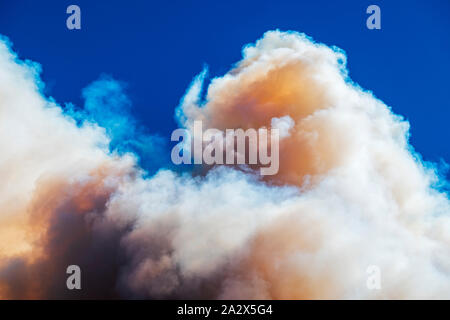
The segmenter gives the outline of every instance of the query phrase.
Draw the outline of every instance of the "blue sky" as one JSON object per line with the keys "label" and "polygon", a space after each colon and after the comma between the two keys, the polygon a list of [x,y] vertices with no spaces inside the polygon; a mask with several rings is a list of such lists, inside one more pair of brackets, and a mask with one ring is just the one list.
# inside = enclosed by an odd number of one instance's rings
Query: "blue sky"
{"label": "blue sky", "polygon": [[[328,1],[320,0],[266,1],[204,0],[190,1],[112,1],[100,0],[42,1],[22,0],[12,1],[0,0],[0,33],[9,37],[20,57],[38,61],[43,67],[42,77],[47,86],[45,92],[60,103],[71,102],[78,106],[84,105],[82,90],[105,73],[126,84],[126,92],[132,104],[131,112],[151,133],[158,133],[169,140],[171,131],[175,128],[174,110],[194,76],[207,64],[212,77],[224,74],[241,56],[241,46],[259,39],[266,30],[276,29],[304,32],[318,41],[344,49],[347,54],[350,77],[364,88],[370,90],[393,109],[395,113],[405,116],[411,123],[411,144],[428,160],[450,162],[448,119],[450,115],[449,88],[450,62],[450,1]],[[72,32],[66,28],[66,7],[71,4],[80,5],[82,14],[82,30]],[[377,4],[381,9],[382,30],[368,30],[365,25],[368,15],[364,12],[369,4]]]}

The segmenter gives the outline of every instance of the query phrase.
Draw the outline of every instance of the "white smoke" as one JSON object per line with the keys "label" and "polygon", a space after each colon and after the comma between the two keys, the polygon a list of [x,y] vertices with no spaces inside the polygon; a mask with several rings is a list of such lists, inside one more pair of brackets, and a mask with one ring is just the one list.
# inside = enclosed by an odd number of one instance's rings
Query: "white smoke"
{"label": "white smoke", "polygon": [[[42,261],[64,261],[56,247],[67,245],[54,240],[55,227],[65,228],[62,237],[76,227],[65,224],[55,224],[63,209],[82,217],[92,238],[110,237],[106,230],[117,230],[119,240],[114,248],[124,260],[117,265],[107,265],[107,269],[117,268],[117,274],[105,280],[104,286],[119,291],[120,297],[183,297],[288,299],[293,298],[450,298],[450,204],[446,194],[432,187],[438,180],[435,171],[424,165],[408,144],[408,124],[390,111],[386,105],[352,83],[346,76],[345,56],[341,51],[316,43],[299,33],[267,32],[261,40],[245,48],[243,60],[225,76],[212,80],[204,102],[199,95],[205,74],[197,78],[178,110],[180,122],[188,126],[196,120],[203,120],[210,127],[225,128],[276,127],[283,131],[280,152],[280,175],[263,181],[252,171],[243,171],[230,167],[217,167],[200,176],[163,170],[147,179],[131,155],[118,155],[108,150],[108,139],[103,129],[87,121],[80,127],[52,101],[40,94],[39,67],[19,61],[4,41],[0,42],[0,176],[0,239],[7,244],[0,247],[0,297],[12,297],[17,285],[8,270],[9,262],[18,257],[25,260],[28,273]],[[37,277],[31,287],[23,289],[23,297],[51,297],[44,280]],[[379,266],[381,273],[381,290],[367,288],[367,266]],[[103,268],[107,250],[100,248],[91,267]],[[83,241],[84,231],[66,241],[75,244]],[[33,225],[36,216],[45,218],[37,226]],[[88,242],[84,248],[88,251],[98,242]]]}

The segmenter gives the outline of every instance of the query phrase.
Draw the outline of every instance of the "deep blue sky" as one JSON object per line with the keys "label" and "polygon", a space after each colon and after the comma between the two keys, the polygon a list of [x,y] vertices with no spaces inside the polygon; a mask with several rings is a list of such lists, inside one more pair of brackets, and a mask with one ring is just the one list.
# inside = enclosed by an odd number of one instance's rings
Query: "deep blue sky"
{"label": "deep blue sky", "polygon": [[[449,83],[450,67],[450,0],[437,1],[374,1],[299,0],[283,1],[187,0],[179,1],[45,0],[0,0],[0,33],[9,37],[20,57],[37,61],[43,65],[43,79],[47,85],[46,93],[54,97],[59,103],[72,102],[82,106],[81,90],[105,72],[128,84],[127,91],[132,101],[135,116],[151,130],[169,138],[175,124],[173,117],[174,110],[194,75],[200,72],[205,63],[209,65],[211,77],[223,74],[240,58],[242,46],[261,37],[264,32],[271,29],[303,31],[317,41],[343,48],[347,52],[350,77],[393,108],[394,112],[404,116],[411,122],[412,144],[428,160],[450,159],[449,139],[450,91]],[[71,31],[66,28],[66,7],[71,4],[80,5],[82,13],[82,31]],[[368,30],[364,24],[368,15],[364,12],[369,4],[377,4],[381,8],[382,30]]]}

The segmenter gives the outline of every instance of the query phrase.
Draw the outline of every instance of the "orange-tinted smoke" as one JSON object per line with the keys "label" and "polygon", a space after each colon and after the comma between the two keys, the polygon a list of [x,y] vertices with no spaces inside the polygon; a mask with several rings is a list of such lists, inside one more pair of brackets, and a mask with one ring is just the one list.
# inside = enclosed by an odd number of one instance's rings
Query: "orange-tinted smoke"
{"label": "orange-tinted smoke", "polygon": [[[265,178],[277,183],[285,183],[301,185],[305,182],[305,177],[323,174],[341,162],[345,153],[347,137],[340,134],[340,124],[331,122],[325,123],[320,120],[320,111],[335,108],[336,96],[328,83],[336,82],[338,87],[345,84],[345,77],[339,73],[340,52],[335,52],[328,48],[313,46],[298,48],[300,42],[297,34],[284,34],[277,32],[268,32],[262,40],[244,50],[244,59],[225,76],[214,79],[208,88],[206,99],[202,106],[185,104],[181,106],[188,123],[195,120],[202,120],[205,128],[229,129],[270,128],[272,119],[289,116],[295,123],[288,136],[280,140],[280,163],[278,175]],[[280,42],[279,46],[270,43],[274,40]]]}

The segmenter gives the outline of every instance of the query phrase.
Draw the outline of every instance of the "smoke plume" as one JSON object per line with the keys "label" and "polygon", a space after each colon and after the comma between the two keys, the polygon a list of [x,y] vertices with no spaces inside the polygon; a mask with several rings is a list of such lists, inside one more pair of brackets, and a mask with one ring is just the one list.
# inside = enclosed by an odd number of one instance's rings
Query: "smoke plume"
{"label": "smoke plume", "polygon": [[[239,166],[215,166],[199,174],[161,168],[151,177],[139,164],[141,150],[151,150],[152,163],[161,163],[159,151],[160,137],[151,137],[133,120],[116,121],[116,116],[129,116],[128,101],[119,82],[105,76],[84,90],[85,109],[79,112],[60,107],[54,100],[43,95],[39,64],[19,59],[6,39],[0,39],[0,250],[0,299],[138,298],[281,299],[363,299],[450,298],[450,203],[447,194],[438,189],[442,180],[433,165],[424,162],[408,143],[409,124],[369,92],[362,89],[348,78],[344,51],[315,42],[303,34],[292,32],[268,31],[258,42],[245,46],[242,59],[224,76],[213,79],[202,96],[206,70],[196,77],[175,112],[181,126],[190,129],[194,121],[202,119],[205,129],[276,128],[280,130],[280,162],[278,175],[261,177],[256,169]],[[82,290],[68,290],[66,268],[74,263],[82,269]],[[372,291],[367,285],[369,265],[380,269],[381,289]]]}

